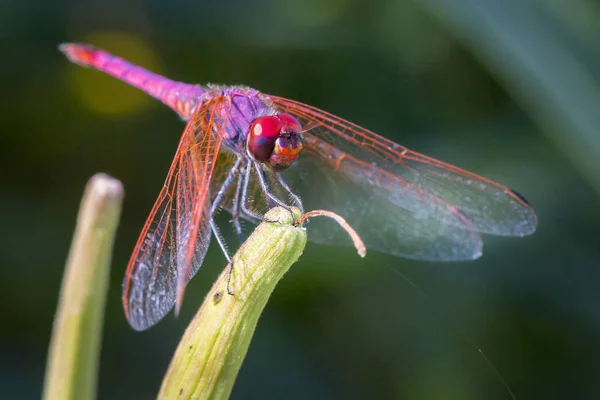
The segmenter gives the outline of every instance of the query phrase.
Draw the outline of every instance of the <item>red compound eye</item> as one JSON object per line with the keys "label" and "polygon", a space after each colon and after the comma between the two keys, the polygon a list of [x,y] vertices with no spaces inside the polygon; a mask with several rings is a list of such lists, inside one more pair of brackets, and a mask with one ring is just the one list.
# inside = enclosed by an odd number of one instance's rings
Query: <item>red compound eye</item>
{"label": "red compound eye", "polygon": [[248,138],[248,150],[251,156],[257,161],[262,162],[266,162],[271,155],[275,146],[275,143],[281,132],[283,127],[282,121],[276,116],[264,116],[256,119],[251,126]]}
{"label": "red compound eye", "polygon": [[251,125],[247,141],[247,149],[250,156],[256,161],[264,163],[275,170],[282,170],[287,168],[297,159],[299,154],[302,149],[302,136],[301,131],[302,127],[298,120],[289,114],[279,114],[272,116],[265,116],[257,118]]}
{"label": "red compound eye", "polygon": [[283,133],[301,133],[302,127],[298,120],[294,117],[288,114],[282,114],[277,114],[277,117],[281,122],[283,126]]}

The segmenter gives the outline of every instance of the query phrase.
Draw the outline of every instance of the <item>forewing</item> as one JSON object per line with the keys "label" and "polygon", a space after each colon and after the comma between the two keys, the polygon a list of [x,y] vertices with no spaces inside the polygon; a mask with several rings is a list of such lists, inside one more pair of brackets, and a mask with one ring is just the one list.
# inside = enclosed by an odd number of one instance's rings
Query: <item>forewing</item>
{"label": "forewing", "polygon": [[[393,175],[373,169],[349,157],[341,160],[338,171],[318,157],[301,157],[297,166],[285,171],[283,175],[288,182],[301,196],[307,210],[326,209],[341,215],[358,233],[368,248],[413,259],[437,261],[455,261],[475,259],[481,255],[482,243],[479,233],[473,230],[469,221],[451,205],[428,191],[399,179]],[[346,234],[337,225],[326,219],[314,218],[308,226],[310,240],[325,244],[351,244]]]}
{"label": "forewing", "polygon": [[[475,232],[520,236],[532,233],[538,224],[535,213],[526,201],[515,192],[501,185],[448,164],[419,154],[329,113],[295,101],[271,96],[275,107],[296,117],[305,128],[305,151],[297,165],[292,166],[285,174],[304,201],[307,208],[323,207],[340,213],[355,227],[370,247],[386,252],[420,259],[443,260],[475,259],[480,253],[481,243]],[[338,242],[337,235],[326,228],[322,237],[315,237],[314,228],[311,237],[323,242]],[[428,248],[425,242],[433,241]]]}
{"label": "forewing", "polygon": [[202,264],[211,237],[210,220],[210,180],[222,139],[222,132],[227,121],[228,98],[220,97],[202,105],[187,124],[165,183],[141,233],[127,268],[123,285],[123,303],[126,316],[131,326],[137,330],[147,329],[165,316],[176,303],[180,304],[186,285]]}

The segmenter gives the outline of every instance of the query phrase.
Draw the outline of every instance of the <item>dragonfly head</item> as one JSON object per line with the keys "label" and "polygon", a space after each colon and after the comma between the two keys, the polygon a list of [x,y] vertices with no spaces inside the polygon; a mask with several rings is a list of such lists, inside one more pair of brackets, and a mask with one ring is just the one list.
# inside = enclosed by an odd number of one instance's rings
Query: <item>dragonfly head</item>
{"label": "dragonfly head", "polygon": [[279,171],[286,169],[298,158],[299,154],[303,147],[302,140],[302,127],[296,118],[288,114],[281,113],[270,116],[263,116],[256,119],[251,126],[247,141],[247,147],[249,155],[255,160],[266,164],[274,170]]}

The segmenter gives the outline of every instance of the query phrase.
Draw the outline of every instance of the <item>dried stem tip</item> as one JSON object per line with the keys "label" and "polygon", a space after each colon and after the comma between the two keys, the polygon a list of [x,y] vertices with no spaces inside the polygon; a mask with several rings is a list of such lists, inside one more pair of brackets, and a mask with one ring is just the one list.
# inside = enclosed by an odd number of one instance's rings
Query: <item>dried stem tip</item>
{"label": "dried stem tip", "polygon": [[303,223],[309,218],[319,216],[323,216],[328,217],[335,220],[349,235],[358,253],[362,257],[366,257],[366,247],[357,233],[346,221],[346,220],[337,214],[333,212],[326,210],[314,210],[306,213],[299,218],[294,222],[295,226],[301,225]]}

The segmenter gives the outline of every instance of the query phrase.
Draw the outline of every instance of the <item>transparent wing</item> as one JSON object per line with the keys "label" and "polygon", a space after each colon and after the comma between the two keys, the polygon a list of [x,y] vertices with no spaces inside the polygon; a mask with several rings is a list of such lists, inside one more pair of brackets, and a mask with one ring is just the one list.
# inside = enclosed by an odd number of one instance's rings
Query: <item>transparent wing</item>
{"label": "transparent wing", "polygon": [[[270,96],[274,106],[296,117],[308,131],[304,135],[305,150],[298,163],[283,172],[292,187],[303,198],[306,209],[323,208],[337,212],[351,223],[369,247],[385,252],[419,259],[452,261],[477,258],[481,252],[481,241],[478,232],[500,235],[522,236],[533,233],[537,225],[537,218],[532,208],[519,194],[497,183],[453,166],[417,153],[329,113],[292,100]],[[345,243],[347,240],[325,225],[325,221],[313,219],[309,238],[324,243]]]}
{"label": "transparent wing", "polygon": [[127,267],[123,284],[122,300],[126,316],[131,326],[137,330],[147,329],[164,317],[176,304],[180,305],[187,283],[191,279],[201,266],[209,244],[211,235],[210,222],[210,181],[222,139],[222,133],[227,122],[229,100],[225,97],[218,97],[202,105],[187,124],[164,185],[142,231]]}
{"label": "transparent wing", "polygon": [[[292,167],[283,173],[286,180],[302,198],[306,209],[326,209],[341,215],[358,233],[368,248],[413,259],[437,261],[455,261],[476,259],[482,254],[482,244],[480,234],[473,229],[473,225],[452,205],[424,189],[406,182],[392,175],[375,171],[364,173],[366,166],[348,159],[337,171],[317,157],[304,157],[300,159],[296,168]],[[346,234],[334,223],[326,219],[314,218],[307,227],[309,231],[308,238],[312,241],[325,244],[347,245],[351,244]],[[422,202],[427,204],[418,206]]]}
{"label": "transparent wing", "polygon": [[[326,209],[334,211],[346,218],[359,233],[369,248],[389,253],[417,259],[444,261],[472,259],[478,257],[481,253],[482,242],[477,232],[451,225],[443,224],[433,218],[422,218],[394,204],[394,199],[385,198],[386,192],[373,187],[369,188],[339,179],[338,173],[318,162],[318,157],[304,157],[283,174],[286,180],[290,183],[293,190],[302,196],[306,209]],[[308,239],[316,243],[350,245],[349,237],[332,221],[317,218],[310,220]],[[272,206],[268,205],[256,175],[251,173],[247,206],[259,214],[263,214]],[[453,214],[448,205],[434,196],[433,201],[438,201],[438,213],[447,218],[456,218],[462,221],[463,226],[469,226],[469,221],[459,214]],[[282,200],[286,200],[288,195],[284,188],[279,185],[272,172],[266,171],[271,190]],[[231,212],[234,198],[234,189],[230,188],[219,206]],[[220,174],[212,181],[216,188],[220,186],[226,175]],[[242,213],[240,217],[254,223],[260,222]],[[232,165],[226,160],[224,165]]]}

